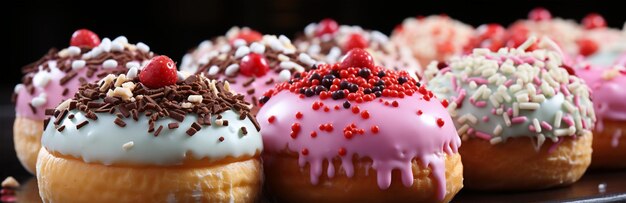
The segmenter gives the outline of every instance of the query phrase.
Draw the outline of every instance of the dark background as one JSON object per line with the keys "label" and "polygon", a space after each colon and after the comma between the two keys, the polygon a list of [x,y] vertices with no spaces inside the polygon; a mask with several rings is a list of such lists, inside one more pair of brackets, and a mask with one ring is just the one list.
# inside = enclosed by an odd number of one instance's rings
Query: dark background
{"label": "dark background", "polygon": [[387,34],[406,17],[413,16],[445,13],[454,18],[475,26],[485,23],[495,22],[507,25],[520,18],[526,18],[528,11],[537,6],[547,7],[554,16],[579,20],[589,12],[597,12],[605,16],[610,26],[621,28],[626,20],[624,1],[576,0],[513,1],[505,0],[492,1],[480,0],[454,1],[400,1],[382,0],[371,2],[354,0],[346,1],[333,0],[301,1],[280,0],[272,1],[267,0],[245,1],[240,0],[220,1],[166,1],[157,0],[148,2],[116,1],[69,1],[65,2],[5,1],[0,8],[2,27],[4,57],[0,83],[0,180],[9,175],[25,176],[26,172],[22,170],[14,154],[12,140],[12,125],[14,112],[9,100],[12,89],[20,80],[20,67],[38,59],[51,47],[63,48],[68,46],[70,37],[73,31],[80,28],[89,28],[102,37],[114,38],[124,34],[133,44],[140,41],[147,44],[157,53],[168,55],[176,61],[180,60],[185,52],[205,39],[224,34],[230,27],[235,25],[252,27],[264,33],[283,34],[292,37],[294,33],[300,31],[309,23],[328,17],[334,18],[341,24],[355,24],[366,28],[379,30]]}

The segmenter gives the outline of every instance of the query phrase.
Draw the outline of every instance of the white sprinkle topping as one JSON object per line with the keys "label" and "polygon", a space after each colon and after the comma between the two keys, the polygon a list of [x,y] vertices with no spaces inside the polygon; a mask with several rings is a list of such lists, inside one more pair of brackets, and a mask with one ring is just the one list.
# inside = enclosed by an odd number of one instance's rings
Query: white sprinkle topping
{"label": "white sprinkle topping", "polygon": [[225,73],[228,76],[233,76],[237,73],[239,69],[239,65],[237,64],[232,64],[230,65],[226,68]]}
{"label": "white sprinkle topping", "polygon": [[219,71],[219,67],[215,65],[214,65],[210,67],[208,73],[210,75],[216,75]]}
{"label": "white sprinkle topping", "polygon": [[40,71],[36,73],[32,80],[34,86],[37,87],[42,88],[46,87],[49,82],[51,78],[50,73],[46,71]]}
{"label": "white sprinkle topping", "polygon": [[119,43],[113,42],[111,45],[111,51],[116,52],[120,52],[124,50],[124,45],[123,45]]}
{"label": "white sprinkle topping", "polygon": [[74,46],[70,46],[67,50],[69,51],[67,52],[69,56],[76,56],[80,54],[81,53],[81,49],[78,47]]}
{"label": "white sprinkle topping", "polygon": [[278,38],[281,43],[286,44],[291,44],[291,40],[285,36],[284,35],[280,35],[279,38]]}
{"label": "white sprinkle topping", "polygon": [[282,70],[279,74],[278,79],[279,82],[285,82],[289,80],[291,76],[291,72],[289,70],[285,69],[286,70]]}
{"label": "white sprinkle topping", "polygon": [[182,108],[192,108],[193,106],[191,103],[187,102],[182,102],[181,105]]}
{"label": "white sprinkle topping", "polygon": [[116,60],[112,59],[107,59],[109,60],[104,61],[102,65],[103,68],[107,69],[112,68],[116,68],[118,66],[118,62]]}
{"label": "white sprinkle topping", "polygon": [[241,39],[237,39],[233,41],[233,46],[237,47],[244,46],[248,43],[245,40]]}
{"label": "white sprinkle topping", "polygon": [[223,126],[223,120],[221,119],[216,119],[215,122],[216,125],[219,126]]}
{"label": "white sprinkle topping", "polygon": [[498,124],[495,128],[494,127],[493,133],[495,136],[499,136],[502,132],[503,129],[501,125]]}
{"label": "white sprinkle topping", "polygon": [[131,90],[127,88],[120,87],[116,87],[112,92],[110,89],[108,93],[107,91],[107,96],[109,96],[121,98],[121,99],[126,101],[130,99],[133,95]]}
{"label": "white sprinkle topping", "polygon": [[460,135],[466,134],[464,133],[469,129],[469,125],[468,124],[464,124],[462,127],[457,130],[457,133]]}
{"label": "white sprinkle topping", "polygon": [[201,103],[203,99],[202,95],[189,95],[187,100],[190,102],[195,103]]}
{"label": "white sprinkle topping", "polygon": [[144,43],[142,42],[138,42],[136,45],[138,50],[144,53],[148,53],[150,51],[150,47]]}
{"label": "white sprinkle topping", "polygon": [[506,125],[508,126],[506,127],[510,127],[511,125],[511,121],[507,113],[503,113],[502,115]]}
{"label": "white sprinkle topping", "polygon": [[300,53],[299,57],[298,55],[298,60],[303,63],[309,66],[312,66],[317,62],[308,55],[304,53]]}
{"label": "white sprinkle topping", "polygon": [[18,181],[11,176],[8,176],[7,178],[2,181],[1,186],[3,188],[16,188],[20,187],[20,185]]}
{"label": "white sprinkle topping", "polygon": [[71,65],[72,69],[75,69],[73,70],[84,68],[86,64],[86,61],[84,60],[77,60],[73,61]]}
{"label": "white sprinkle topping", "polygon": [[14,88],[14,93],[18,94],[16,93],[18,93],[25,88],[25,85],[21,84],[17,84]]}
{"label": "white sprinkle topping", "polygon": [[233,48],[229,45],[222,45],[224,46],[220,47],[219,51],[222,53],[230,52],[229,51]]}
{"label": "white sprinkle topping", "polygon": [[326,59],[329,63],[333,63],[338,62],[338,60],[341,55],[341,49],[337,47],[333,47],[329,52],[326,57]]}
{"label": "white sprinkle topping", "polygon": [[564,101],[563,103],[563,107],[565,107],[568,111],[570,113],[574,113],[572,112],[576,111],[576,109],[574,105],[570,102],[568,101]]}
{"label": "white sprinkle topping", "polygon": [[495,137],[490,139],[490,144],[494,145],[502,142],[503,141],[502,137]]}
{"label": "white sprinkle topping", "polygon": [[266,49],[265,45],[255,42],[250,45],[250,49],[253,53],[262,54],[265,52],[265,47]]}
{"label": "white sprinkle topping", "polygon": [[539,121],[536,117],[534,120],[533,118],[533,125],[535,129],[535,132],[539,133],[543,130],[542,129],[540,125]]}
{"label": "white sprinkle topping", "polygon": [[303,67],[296,63],[291,61],[284,61],[280,63],[279,66],[280,67],[283,69],[295,69],[296,72],[303,72],[305,71],[304,67]]}
{"label": "white sprinkle topping", "polygon": [[116,43],[123,45],[128,44],[128,39],[124,36],[119,36],[117,37],[111,42]]}
{"label": "white sprinkle topping", "polygon": [[184,81],[189,75],[189,74],[183,71],[177,71],[177,80],[180,81]]}
{"label": "white sprinkle topping", "polygon": [[554,128],[560,128],[562,119],[563,113],[562,111],[557,111],[555,115],[554,125],[553,123]]}
{"label": "white sprinkle topping", "polygon": [[39,107],[44,105],[47,101],[46,97],[44,93],[40,94],[40,95],[36,97],[31,100],[31,105],[34,107]]}
{"label": "white sprinkle topping", "polygon": [[112,43],[110,39],[108,38],[104,38],[101,42],[99,46],[98,46],[102,51],[106,52],[110,52],[111,50],[111,43]]}
{"label": "white sprinkle topping", "polygon": [[277,59],[278,57],[279,61],[290,61],[289,57],[286,57],[288,56],[282,54],[278,54]]}
{"label": "white sprinkle topping", "polygon": [[251,49],[246,46],[240,46],[236,51],[234,56],[236,57],[234,58],[241,58],[249,54]]}
{"label": "white sprinkle topping", "polygon": [[122,145],[122,149],[125,151],[129,151],[130,149],[134,147],[134,143],[135,142],[132,141],[128,142]]}
{"label": "white sprinkle topping", "polygon": [[140,68],[140,63],[135,61],[129,61],[131,62],[127,62],[126,65],[125,65],[127,69],[130,69],[134,67],[135,68]]}
{"label": "white sprinkle topping", "polygon": [[523,103],[519,103],[519,107],[520,109],[529,110],[535,110],[539,108],[540,106],[541,105],[537,103],[527,102],[521,102]]}

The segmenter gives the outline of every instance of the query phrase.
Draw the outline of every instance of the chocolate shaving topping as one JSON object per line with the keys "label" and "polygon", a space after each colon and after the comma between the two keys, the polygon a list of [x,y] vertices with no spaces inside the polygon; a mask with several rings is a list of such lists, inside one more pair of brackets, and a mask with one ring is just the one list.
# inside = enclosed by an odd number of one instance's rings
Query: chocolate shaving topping
{"label": "chocolate shaving topping", "polygon": [[225,141],[224,140],[224,137],[221,136],[221,138],[220,136],[218,140],[221,142]]}
{"label": "chocolate shaving topping", "polygon": [[[110,84],[104,88],[95,82],[82,85],[70,103],[69,110],[78,109],[84,113],[85,117],[91,120],[98,120],[98,113],[108,112],[116,115],[115,124],[121,127],[125,127],[129,118],[138,121],[141,113],[148,118],[148,131],[156,136],[162,131],[163,126],[155,126],[156,121],[165,118],[170,118],[179,122],[172,122],[166,126],[170,129],[179,128],[179,123],[184,121],[188,114],[197,115],[197,121],[191,124],[190,128],[185,131],[190,137],[201,130],[203,126],[211,126],[212,115],[217,115],[218,120],[223,118],[219,114],[228,110],[232,110],[237,113],[239,118],[248,118],[258,125],[257,121],[250,113],[249,103],[245,102],[243,95],[234,94],[225,87],[223,82],[217,81],[210,81],[202,76],[190,76],[185,80],[169,86],[155,89],[147,88],[140,83],[138,77],[130,81],[135,83],[135,88],[131,90],[132,98],[123,98],[106,93],[118,87]],[[57,128],[64,116],[68,113],[68,109],[62,111],[54,112],[56,120],[55,124]],[[193,103],[188,101],[189,95],[201,95],[203,98],[201,103]],[[77,128],[87,125],[89,121],[82,121]],[[222,119],[222,126],[228,126],[229,122]]]}
{"label": "chocolate shaving topping", "polygon": [[89,123],[90,122],[86,120],[76,125],[76,129],[80,129],[81,128]]}
{"label": "chocolate shaving topping", "polygon": [[55,109],[46,109],[45,112],[46,117],[47,116],[54,115]]}
{"label": "chocolate shaving topping", "polygon": [[57,128],[57,131],[61,132],[65,129],[65,125],[61,125],[61,126]]}
{"label": "chocolate shaving topping", "polygon": [[248,133],[246,128],[244,127],[242,127],[240,128],[243,135],[247,135],[247,133]]}

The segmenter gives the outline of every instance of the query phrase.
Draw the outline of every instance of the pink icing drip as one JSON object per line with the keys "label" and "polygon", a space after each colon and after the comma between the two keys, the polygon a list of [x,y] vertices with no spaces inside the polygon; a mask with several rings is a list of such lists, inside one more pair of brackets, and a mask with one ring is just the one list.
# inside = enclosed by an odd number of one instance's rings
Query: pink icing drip
{"label": "pink icing drip", "polygon": [[[253,103],[252,96],[256,97],[257,101],[262,97],[264,93],[274,87],[278,82],[278,74],[274,71],[270,71],[265,75],[260,77],[256,77],[252,83],[246,87],[244,87],[244,83],[245,83],[252,78],[241,74],[239,74],[234,78],[236,82],[230,84],[231,89],[236,92],[247,96],[245,98],[247,102]],[[253,94],[248,94],[247,91],[251,89],[255,90]],[[270,84],[266,84],[266,82],[271,79],[275,81]],[[222,79],[228,78],[224,76]]]}
{"label": "pink icing drip", "polygon": [[[352,103],[352,106],[358,105],[361,111],[367,110],[370,114],[370,119],[365,119],[348,109],[335,110],[327,112],[311,109],[312,104],[317,101],[323,102],[325,106],[342,106],[344,100],[321,100],[317,97],[310,97],[302,99],[289,92],[283,91],[273,96],[261,109],[257,117],[261,126],[265,150],[272,152],[279,152],[286,148],[291,151],[299,152],[305,148],[309,151],[308,155],[299,155],[299,163],[302,168],[307,162],[310,166],[310,179],[313,184],[317,184],[322,173],[322,166],[324,161],[332,160],[338,156],[338,149],[344,148],[347,154],[340,157],[342,161],[342,167],[348,177],[354,175],[353,155],[372,158],[373,163],[372,167],[377,171],[378,186],[382,189],[388,188],[391,181],[391,171],[398,168],[402,174],[402,183],[406,186],[412,185],[413,176],[411,168],[411,160],[419,159],[426,165],[431,166],[433,177],[438,184],[438,191],[437,195],[441,200],[445,194],[445,164],[440,154],[444,152],[450,154],[456,153],[461,143],[452,120],[446,110],[437,100],[424,101],[419,93],[398,100],[399,107],[385,106],[378,102]],[[358,135],[349,140],[345,138],[341,129],[353,123],[358,124],[357,128],[367,130],[363,135]],[[301,129],[298,137],[294,139],[290,137],[291,125],[295,122],[301,123]],[[332,123],[335,129],[330,132],[318,130],[318,126],[324,123]],[[293,115],[297,112],[301,112],[305,116],[297,121]],[[441,128],[435,123],[439,117],[446,123]],[[305,135],[316,130],[319,135],[315,138]],[[369,129],[373,126],[379,126],[379,132],[375,134]],[[268,117],[275,116],[274,122],[269,124]],[[423,114],[419,116],[414,112],[418,109],[422,110]],[[335,168],[327,170],[334,172]]]}

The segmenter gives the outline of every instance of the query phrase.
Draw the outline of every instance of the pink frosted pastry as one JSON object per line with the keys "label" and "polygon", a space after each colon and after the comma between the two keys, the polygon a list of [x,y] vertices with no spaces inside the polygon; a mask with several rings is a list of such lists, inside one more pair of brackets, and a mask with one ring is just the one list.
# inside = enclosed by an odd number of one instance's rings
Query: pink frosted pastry
{"label": "pink frosted pastry", "polygon": [[[559,18],[553,18],[550,12],[543,8],[535,8],[529,12],[528,19],[518,21],[514,23],[509,27],[508,31],[510,34],[510,39],[507,45],[509,47],[518,47],[529,37],[533,35],[539,38],[546,36],[553,40],[562,48],[564,52],[569,54],[578,53],[579,50],[577,41],[581,38],[583,31],[582,27],[578,25],[575,21]],[[537,46],[531,46],[528,50],[533,50]]]}
{"label": "pink frosted pastry", "polygon": [[595,66],[589,65],[580,69],[576,69],[576,74],[587,82],[591,88],[595,111],[598,121],[594,133],[592,167],[599,168],[626,168],[626,136],[624,136],[626,130],[626,93],[623,88],[626,86],[626,53],[624,53],[619,60],[610,66]]}
{"label": "pink frosted pastry", "polygon": [[388,36],[376,30],[365,30],[358,26],[340,25],[332,19],[325,19],[317,23],[311,23],[305,27],[303,35],[296,39],[294,43],[300,51],[307,53],[310,55],[318,58],[323,62],[332,64],[337,62],[350,50],[354,48],[366,49],[373,57],[377,65],[398,70],[405,70],[415,78],[422,73],[421,65],[412,57],[411,50],[403,46],[398,46],[392,43],[391,44]]}
{"label": "pink frosted pastry", "polygon": [[463,48],[467,45],[475,30],[470,26],[444,15],[433,15],[427,17],[409,18],[405,19],[393,32],[391,36],[391,41],[399,46],[408,46],[412,51],[415,57],[424,67],[433,60],[442,61],[454,56],[463,53]]}
{"label": "pink frosted pastry", "polygon": [[614,65],[619,56],[626,51],[626,31],[607,27],[604,19],[601,15],[594,13],[590,13],[583,19],[581,23],[585,29],[582,36],[578,41],[579,50],[578,55],[586,56],[586,61],[594,65],[606,67]]}
{"label": "pink frosted pastry", "polygon": [[154,55],[145,43],[129,44],[127,38],[123,36],[118,37],[113,40],[105,38],[101,41],[95,33],[85,29],[75,31],[72,36],[69,47],[59,51],[52,49],[39,60],[26,66],[22,70],[24,74],[21,84],[16,85],[13,97],[16,107],[16,119],[14,125],[14,142],[18,158],[24,167],[32,174],[35,170],[36,157],[40,147],[40,141],[46,109],[52,109],[64,100],[72,96],[81,84],[97,81],[108,74],[118,74],[125,73],[131,68],[140,68],[141,64],[149,60]]}
{"label": "pink frosted pastry", "polygon": [[[231,88],[236,91],[249,96],[245,98],[251,103],[256,105],[259,99],[264,92],[272,88],[277,83],[288,81],[293,74],[303,72],[315,66],[317,61],[305,53],[299,53],[288,38],[284,36],[277,37],[273,35],[265,35],[259,40],[249,42],[244,40],[236,40],[231,44],[222,44],[218,49],[204,50],[209,49],[205,41],[200,45],[198,49],[191,54],[184,57],[181,71],[191,74],[203,74],[209,78],[226,80],[230,82]],[[196,52],[207,52],[197,56]]]}
{"label": "pink frosted pastry", "polygon": [[288,83],[282,83],[266,93],[261,100],[262,106],[257,118],[261,126],[265,153],[264,158],[267,188],[276,200],[288,202],[448,202],[462,187],[462,166],[457,151],[460,141],[444,103],[440,103],[428,90],[404,71],[398,72],[374,65],[371,55],[361,49],[352,49],[341,63],[332,65],[322,64],[318,68],[293,77]]}

